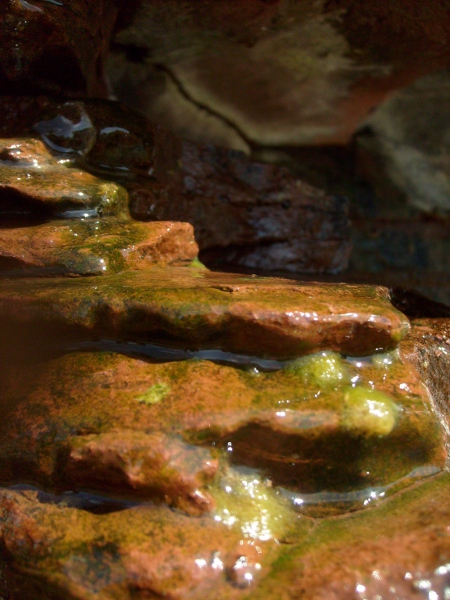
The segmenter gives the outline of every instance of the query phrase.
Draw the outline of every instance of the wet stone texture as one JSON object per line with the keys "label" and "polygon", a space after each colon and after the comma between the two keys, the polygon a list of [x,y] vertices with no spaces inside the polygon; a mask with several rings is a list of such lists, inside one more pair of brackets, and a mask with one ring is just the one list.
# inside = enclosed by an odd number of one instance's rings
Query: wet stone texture
{"label": "wet stone texture", "polygon": [[449,510],[447,476],[436,476],[446,457],[440,429],[430,411],[429,396],[415,373],[391,353],[360,361],[346,360],[331,352],[288,362],[283,368],[268,373],[198,359],[170,363],[98,351],[72,354],[44,363],[35,355],[22,378],[23,364],[11,369],[3,393],[0,459],[3,486],[0,490],[0,521],[2,574],[10,600],[32,593],[41,598],[146,598],[150,594],[167,594],[174,598],[210,598],[241,598],[364,598],[394,587],[403,599],[420,597],[422,581],[430,581],[430,590],[446,590],[450,545],[447,529]]}
{"label": "wet stone texture", "polygon": [[166,269],[154,267],[141,272],[130,271],[93,280],[89,279],[78,280],[59,278],[50,281],[39,279],[3,280],[0,284],[0,318],[5,320],[5,327],[11,326],[17,336],[20,330],[27,332],[36,329],[45,337],[46,329],[52,336],[58,329],[76,339],[91,340],[95,337],[133,341],[176,343],[187,349],[211,348],[268,358],[289,358],[322,350],[333,350],[356,356],[394,349],[409,329],[409,320],[390,304],[387,289],[380,286],[359,286],[292,282],[288,280],[249,277],[211,272],[191,266]]}
{"label": "wet stone texture", "polygon": [[102,219],[82,219],[78,221],[56,221],[46,224],[8,229],[0,229],[0,270],[9,275],[87,275],[113,273],[129,269],[144,269],[153,264],[187,264],[196,258],[198,251],[192,228],[188,223],[174,222],[161,222],[143,223],[106,218]]}
{"label": "wet stone texture", "polygon": [[[329,580],[337,598],[358,597],[362,585],[379,589],[367,569],[368,555],[359,551],[362,535],[371,540],[380,528],[398,546],[413,537],[402,564],[394,571],[386,569],[385,555],[374,542],[370,557],[387,581],[397,583],[400,569],[414,569],[412,585],[426,572],[435,586],[444,585],[437,570],[446,566],[446,538],[434,543],[448,510],[445,503],[431,526],[427,478],[437,482],[446,461],[446,436],[433,411],[434,401],[413,367],[401,358],[396,348],[410,328],[407,318],[390,304],[386,288],[367,286],[304,284],[286,280],[211,273],[195,261],[188,267],[156,267],[86,279],[7,278],[1,281],[0,318],[4,342],[1,351],[2,404],[0,410],[0,554],[6,599],[15,600],[27,594],[50,599],[104,600],[165,595],[172,598],[221,598],[320,598],[329,585],[318,581],[318,553],[345,553],[346,577]],[[398,525],[398,497],[407,508],[420,490],[425,496],[421,517]],[[431,538],[430,555],[414,562],[415,547]]]}
{"label": "wet stone texture", "polygon": [[[250,161],[243,153],[182,141],[162,128],[153,125],[119,103],[96,100],[59,102],[47,97],[0,97],[0,109],[6,115],[0,126],[0,134],[5,137],[3,152],[3,177],[6,185],[0,191],[5,213],[17,211],[16,197],[22,195],[29,212],[35,204],[43,212],[42,197],[52,198],[59,193],[63,198],[57,204],[74,204],[70,212],[59,209],[58,215],[84,215],[110,214],[111,207],[89,206],[86,198],[79,195],[81,170],[88,169],[84,176],[86,183],[96,181],[90,174],[103,178],[115,178],[121,185],[98,181],[99,185],[116,187],[123,198],[128,193],[131,215],[138,220],[182,220],[193,224],[203,260],[215,265],[232,264],[242,267],[272,270],[281,269],[314,273],[333,273],[341,271],[347,266],[350,251],[348,209],[346,200],[338,196],[331,196],[297,179],[286,168]],[[65,190],[53,182],[56,176],[67,183]],[[43,185],[44,172],[47,189]]]}
{"label": "wet stone texture", "polygon": [[[432,10],[421,3],[288,2],[199,2],[194,11],[186,2],[7,0],[0,9],[0,600],[211,600],[442,600],[450,595],[449,481],[448,468],[449,325],[444,306],[435,303],[426,314],[405,303],[407,298],[394,291],[393,300],[412,320],[393,306],[388,289],[377,285],[326,284],[210,272],[197,257],[210,264],[331,274],[346,268],[350,251],[347,201],[301,182],[279,163],[303,156],[310,173],[308,144],[345,144],[365,115],[391,90],[445,63],[447,8],[437,1]],[[391,181],[395,184],[406,157],[394,153],[376,114],[365,124],[375,132],[382,147],[366,145],[365,150],[389,159],[398,168]],[[104,75],[105,53],[114,33],[114,46],[107,68],[116,95],[159,121],[156,126],[111,97]],[[402,176],[412,183],[411,204],[420,204],[421,173],[407,161]],[[440,140],[428,149],[438,172],[443,163]],[[427,208],[446,211],[446,200],[425,198]],[[395,100],[380,113],[387,122],[398,107]],[[183,141],[159,123],[191,139]]]}
{"label": "wet stone texture", "polygon": [[[99,351],[92,353],[74,353],[43,366],[40,362],[29,367],[26,382],[10,374],[10,388],[4,391],[3,425],[1,429],[0,460],[3,484],[31,481],[45,489],[94,490],[131,498],[164,500],[189,512],[210,511],[215,509],[213,477],[217,476],[220,459],[225,476],[231,466],[260,469],[274,485],[283,487],[284,499],[299,509],[318,513],[362,507],[375,486],[385,496],[443,465],[446,457],[441,431],[430,411],[430,399],[416,372],[398,359],[394,353],[350,362],[331,352],[288,362],[269,373],[196,359],[160,363]],[[122,352],[140,352],[133,346],[122,345]]]}
{"label": "wet stone texture", "polygon": [[127,217],[127,193],[122,186],[100,179],[84,171],[67,165],[64,157],[54,157],[39,139],[27,138],[29,139],[0,139],[0,215],[3,219],[27,219],[51,217],[70,218],[114,215]]}
{"label": "wet stone texture", "polygon": [[448,431],[450,430],[450,411],[449,407],[450,389],[450,383],[448,375],[450,366],[450,318],[430,318],[428,319],[415,319],[412,323],[412,330],[410,335],[401,346],[403,354],[408,361],[415,365],[432,393],[436,405],[436,409],[445,423]]}

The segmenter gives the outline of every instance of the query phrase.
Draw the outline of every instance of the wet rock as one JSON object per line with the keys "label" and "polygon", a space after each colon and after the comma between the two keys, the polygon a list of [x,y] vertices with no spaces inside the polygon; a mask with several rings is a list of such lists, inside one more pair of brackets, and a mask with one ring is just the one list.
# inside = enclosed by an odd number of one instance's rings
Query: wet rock
{"label": "wet rock", "polygon": [[[0,552],[2,563],[6,559],[3,577],[11,600],[17,600],[25,594],[29,597],[47,600],[58,598],[73,600],[96,598],[106,600],[113,597],[144,599],[153,596],[164,596],[179,600],[188,596],[198,600],[209,597],[227,600],[241,598],[247,591],[235,587],[227,580],[226,569],[232,568],[231,558],[239,553],[244,558],[248,553],[249,561],[254,557],[253,547],[245,545],[236,531],[226,530],[211,519],[191,518],[167,509],[149,506],[129,509],[100,516],[52,502],[52,495],[42,496],[39,492],[0,490],[0,532],[3,542]],[[259,542],[259,566],[261,571],[266,567],[271,549]]]}
{"label": "wet rock", "polygon": [[218,460],[213,458],[207,449],[195,448],[157,432],[147,433],[136,431],[113,430],[104,433],[79,436],[72,439],[69,447],[67,461],[63,466],[64,474],[61,481],[70,487],[75,486],[79,489],[99,490],[103,493],[108,492],[119,496],[127,494],[136,497],[150,498],[163,500],[191,514],[200,513],[213,508],[214,504],[213,500],[208,492],[199,490],[212,480],[218,469]]}
{"label": "wet rock", "polygon": [[[267,405],[272,405],[271,428],[276,430],[279,410],[301,412],[323,401],[330,412],[333,396],[321,399],[313,393],[319,371],[285,370],[259,374],[204,362],[150,364],[142,360],[98,352],[94,354],[75,354],[29,368],[27,381],[13,376],[2,403],[1,473],[10,473],[10,488],[0,490],[0,561],[4,580],[13,600],[30,591],[40,597],[88,598],[95,593],[100,599],[132,590],[138,599],[151,593],[170,594],[172,598],[194,597],[237,598],[250,593],[250,598],[364,598],[363,591],[379,593],[387,586],[397,588],[401,598],[412,598],[421,581],[430,581],[430,588],[438,592],[448,584],[440,571],[450,561],[447,525],[449,515],[447,474],[416,486],[430,471],[397,483],[393,489],[379,487],[373,478],[358,506],[354,499],[350,509],[368,507],[372,509],[348,515],[349,501],[340,519],[326,517],[325,504],[345,503],[343,494],[296,494],[294,499],[315,502],[316,519],[299,517],[268,478],[279,474],[279,464],[264,480],[259,473],[238,464],[243,452],[225,437],[219,479],[211,480],[218,462],[211,460],[207,444],[197,448],[176,440],[174,433],[185,425],[185,435],[192,436],[194,423],[202,420],[217,431],[245,413],[251,421],[261,415],[269,424]],[[363,367],[344,362],[348,378],[356,368],[361,379],[373,379],[379,369],[375,386],[390,392],[404,406],[403,420],[409,420],[409,433],[396,442],[387,434],[369,445],[374,461],[354,447],[348,458],[360,469],[377,470],[384,479],[409,467],[420,436],[429,444],[431,430],[424,424],[431,414],[417,394],[421,383],[397,361],[395,378],[386,377],[389,360],[379,357]],[[156,484],[167,493],[166,501],[180,507],[180,490],[190,491],[198,484],[217,501],[213,511],[194,518],[141,500],[152,491],[148,485]],[[73,492],[56,494],[17,483],[22,479]],[[115,494],[112,499],[76,491],[85,487]],[[398,375],[408,373],[409,392],[399,384]],[[307,446],[304,420],[296,436]],[[332,460],[342,448],[334,444],[327,460]],[[386,499],[400,485],[409,489]],[[305,391],[294,409],[294,394]],[[53,482],[42,477],[53,469]],[[267,451],[267,434],[261,447]],[[390,461],[383,446],[392,452]],[[330,433],[321,429],[325,441]],[[286,543],[275,544],[274,537]]]}
{"label": "wet rock", "polygon": [[123,186],[102,180],[86,172],[66,165],[64,158],[54,156],[47,150],[42,142],[36,139],[28,139],[3,139],[0,144],[0,216],[4,219],[42,219],[51,216],[65,218],[117,215],[125,218],[128,213],[127,203],[129,198]]}
{"label": "wet rock", "polygon": [[103,63],[108,50],[109,42],[117,16],[117,3],[107,0],[93,4],[80,0],[75,0],[69,3],[49,0],[32,2],[21,0],[12,0],[1,4],[0,13],[1,48],[0,57],[0,90],[2,94],[16,92],[34,93],[38,90],[53,93],[84,94],[104,97],[108,94],[103,71]]}
{"label": "wet rock", "polygon": [[287,358],[322,350],[334,350],[356,356],[362,356],[395,348],[409,328],[408,320],[389,303],[387,289],[375,286],[356,286],[341,284],[302,284],[285,280],[227,275],[191,268],[172,267],[168,270],[155,267],[142,271],[102,277],[101,281],[60,279],[49,281],[35,279],[3,280],[0,284],[0,319],[5,328],[15,327],[15,336],[32,328],[39,337],[70,335],[76,339],[103,338],[152,342],[176,343],[187,349],[218,348],[228,351],[271,358]]}
{"label": "wet rock", "polygon": [[449,116],[450,100],[450,73],[446,70],[423,78],[407,88],[398,92],[375,111],[364,123],[356,138],[360,174],[372,183],[379,197],[400,197],[409,204],[425,212],[450,214],[450,120]]}
{"label": "wet rock", "polygon": [[446,473],[435,479],[392,499],[388,499],[383,505],[372,510],[347,516],[337,520],[325,519],[315,522],[315,528],[302,537],[301,542],[281,549],[271,571],[251,596],[252,600],[260,600],[268,598],[334,600],[366,600],[380,597],[384,599],[419,600],[431,597],[444,597],[449,587],[448,565],[450,554],[450,538],[447,526],[450,513],[448,494],[449,478]]}
{"label": "wet rock", "polygon": [[414,319],[410,335],[401,345],[402,352],[407,360],[411,362],[418,370],[429,388],[433,398],[436,412],[444,422],[448,431],[450,431],[450,380],[449,376],[450,360],[450,318],[430,318],[428,319]]}
{"label": "wet rock", "polygon": [[298,145],[345,144],[370,110],[381,102],[390,91],[406,84],[421,75],[445,66],[448,60],[448,36],[444,25],[448,20],[448,9],[441,3],[426,11],[418,0],[404,8],[391,1],[375,6],[340,0],[325,3],[289,1],[285,3],[256,1],[249,6],[226,2],[216,4],[200,3],[195,11],[179,0],[169,5],[150,0],[143,2],[129,27],[119,33],[116,39],[116,53],[110,61],[108,70],[118,97],[185,137],[245,151],[268,152],[273,156],[275,148]]}
{"label": "wet rock", "polygon": [[101,100],[69,101],[63,102],[39,95],[39,97],[0,98],[0,109],[5,115],[0,134],[5,137],[39,136],[50,150],[73,166],[86,169],[97,176],[118,178],[129,192],[131,215],[140,220],[183,220],[192,223],[205,261],[216,266],[229,263],[243,267],[271,270],[278,269],[315,273],[340,271],[346,267],[350,250],[347,204],[343,198],[331,196],[296,179],[286,168],[250,161],[241,153],[179,141],[175,136],[151,123],[120,103]]}
{"label": "wet rock", "polygon": [[0,229],[0,272],[10,275],[89,275],[114,273],[129,269],[143,269],[155,264],[161,265],[190,263],[197,255],[198,251],[191,226],[186,223],[166,222],[141,223],[129,221],[121,221],[107,217],[103,219],[91,219],[56,221],[47,224],[7,229]]}
{"label": "wet rock", "polygon": [[175,218],[185,220],[194,225],[203,260],[216,265],[230,263],[244,267],[270,270],[283,269],[300,272],[335,272],[346,268],[350,250],[349,237],[349,224],[346,201],[339,197],[333,197],[296,179],[286,168],[266,165],[248,160],[242,153],[184,142],[182,157],[182,188],[175,203],[170,195],[155,194],[152,185],[130,190],[130,211],[134,217],[144,219],[162,219]]}
{"label": "wet rock", "polygon": [[0,137],[10,138],[21,137],[34,137],[38,135],[50,150],[71,160],[74,164],[100,174],[128,180],[138,174],[144,175],[166,181],[171,173],[177,169],[176,163],[178,159],[179,149],[172,155],[169,148],[178,144],[175,136],[157,126],[124,105],[116,102],[99,99],[91,99],[63,101],[44,96],[28,96],[17,97],[5,96],[0,98],[0,110],[4,116],[0,129]]}
{"label": "wet rock", "polygon": [[[25,370],[23,364],[13,365],[4,383],[2,424],[0,428],[0,481],[10,485],[30,481],[46,489],[108,492],[117,498],[162,500],[190,513],[214,510],[214,497],[223,522],[239,521],[238,506],[232,509],[235,495],[248,514],[242,526],[256,518],[254,502],[247,506],[242,487],[252,486],[254,499],[269,493],[263,514],[283,514],[284,504],[311,515],[359,509],[416,481],[444,464],[446,453],[438,423],[430,411],[428,394],[414,369],[390,354],[357,361],[342,361],[343,378],[330,384],[328,363],[335,354],[316,355],[278,367],[275,371],[266,373],[199,360],[152,363],[147,348],[129,344],[115,347],[135,357],[101,351],[101,343],[96,353],[74,353],[45,364],[38,360],[26,366],[26,377],[17,375]],[[271,492],[266,491],[258,473],[267,478]],[[313,363],[316,375],[311,377]]]}

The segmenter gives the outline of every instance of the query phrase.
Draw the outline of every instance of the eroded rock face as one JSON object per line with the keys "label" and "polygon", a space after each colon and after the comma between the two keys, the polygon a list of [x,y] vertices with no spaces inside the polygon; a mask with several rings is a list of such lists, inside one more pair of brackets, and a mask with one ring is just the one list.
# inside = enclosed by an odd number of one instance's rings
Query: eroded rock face
{"label": "eroded rock face", "polygon": [[442,71],[419,80],[407,88],[396,93],[366,120],[356,138],[359,168],[362,175],[372,183],[381,197],[399,195],[403,201],[425,212],[446,214],[450,214],[450,71]]}
{"label": "eroded rock face", "polygon": [[445,594],[449,588],[448,559],[450,547],[450,541],[446,524],[449,510],[448,495],[449,476],[445,475],[406,494],[387,501],[383,508],[349,516],[341,520],[330,521],[326,519],[316,524],[313,530],[303,538],[302,543],[281,550],[274,569],[251,598],[260,599],[274,597],[289,599],[297,598],[366,600],[374,597],[422,600],[434,594],[438,597]]}
{"label": "eroded rock face", "polygon": [[430,11],[417,1],[400,6],[392,0],[375,6],[345,0],[333,2],[268,2],[258,1],[243,5],[230,2],[199,2],[194,11],[190,5],[180,1],[167,4],[146,0],[141,5],[132,23],[116,37],[119,52],[110,61],[109,72],[119,98],[143,111],[157,121],[197,141],[208,141],[251,153],[297,145],[346,144],[365,115],[382,101],[388,92],[405,85],[423,74],[448,65],[448,36],[443,24],[449,20],[448,8],[437,2]]}
{"label": "eroded rock face", "polygon": [[84,219],[75,222],[57,221],[45,224],[9,229],[0,229],[0,271],[11,276],[26,275],[42,276],[47,275],[99,275],[119,272],[125,269],[146,269],[151,264],[163,265],[172,264],[188,264],[196,258],[198,250],[190,224],[178,222],[161,222],[143,223],[104,218],[105,219]]}
{"label": "eroded rock face", "polygon": [[63,218],[86,217],[115,215],[124,218],[128,213],[128,195],[122,186],[99,179],[82,170],[66,165],[63,157],[54,157],[38,139],[28,139],[2,139],[0,146],[0,215],[5,219],[25,218],[30,220],[50,217]]}
{"label": "eroded rock face", "polygon": [[241,153],[208,146],[200,146],[184,141],[182,147],[182,180],[176,203],[172,202],[170,196],[154,193],[153,188],[144,182],[130,189],[130,211],[134,217],[144,219],[167,219],[174,215],[194,225],[203,260],[216,266],[232,263],[243,267],[267,270],[285,269],[290,271],[316,273],[342,271],[347,265],[350,251],[348,209],[346,200],[337,196],[331,196],[298,180],[286,168],[250,161]]}
{"label": "eroded rock face", "polygon": [[1,49],[0,56],[0,89],[2,93],[11,93],[11,89],[29,92],[44,90],[57,94],[63,92],[68,93],[106,96],[107,91],[103,73],[103,62],[107,53],[111,36],[117,16],[117,3],[107,0],[103,0],[94,4],[81,0],[68,3],[49,0],[30,2],[23,0],[9,0],[2,4],[0,11]]}
{"label": "eroded rock face", "polygon": [[[347,361],[330,352],[276,366],[276,371],[265,373],[197,359],[150,364],[143,360],[145,349],[122,345],[122,352],[141,353],[141,359],[105,352],[73,354],[44,365],[39,362],[28,367],[28,376],[21,381],[14,376],[3,396],[6,409],[1,435],[0,460],[3,484],[31,481],[47,490],[94,490],[130,499],[163,501],[189,512],[213,511],[225,501],[220,490],[237,484],[233,469],[258,469],[269,480],[282,511],[284,501],[303,512],[318,514],[362,507],[371,501],[372,488],[382,497],[407,485],[422,473],[420,467],[442,467],[446,454],[440,430],[429,409],[430,398],[416,373],[394,355],[382,355],[360,361]],[[147,360],[153,361],[148,347]]]}
{"label": "eroded rock face", "polygon": [[450,364],[450,318],[430,318],[428,319],[414,319],[411,334],[402,345],[402,351],[406,359],[416,366],[430,389],[436,406],[436,410],[443,420],[448,430],[450,430],[450,412],[449,408],[450,384],[448,375]]}
{"label": "eroded rock face", "polygon": [[[0,436],[0,483],[5,486],[0,493],[2,554],[7,561],[1,575],[12,600],[16,593],[50,594],[48,598],[107,598],[111,594],[132,594],[138,599],[163,590],[174,598],[207,598],[213,586],[217,598],[260,597],[318,597],[331,589],[336,598],[358,597],[362,584],[379,591],[385,580],[397,584],[402,569],[414,569],[413,582],[443,565],[448,546],[445,536],[434,543],[448,512],[444,501],[436,518],[430,503],[435,491],[421,500],[421,519],[398,520],[398,491],[403,490],[402,508],[417,501],[412,485],[439,472],[446,459],[445,437],[432,411],[429,395],[415,371],[394,352],[361,359],[348,359],[330,351],[282,362],[203,349],[195,353],[150,345],[92,341],[86,345],[47,348],[61,357],[45,360],[45,341],[27,328],[28,341],[10,362],[3,379]],[[317,580],[317,552],[342,553],[348,565],[344,579]],[[408,538],[408,549],[394,570],[377,540],[362,554],[359,549],[377,530],[399,547]],[[369,579],[374,568],[379,566],[381,583]],[[367,517],[348,514],[372,506]],[[297,560],[308,566],[299,578]],[[419,546],[422,559],[410,565]],[[37,354],[32,347],[36,341],[42,350]],[[103,322],[99,338],[108,333]],[[443,585],[437,574],[433,586]],[[341,513],[341,521],[327,519]],[[439,546],[440,560],[433,554]],[[348,526],[352,532],[349,547]]]}
{"label": "eroded rock face", "polygon": [[[198,260],[191,225],[172,221],[181,215],[197,227],[200,246],[212,256],[245,266],[328,272],[344,267],[349,252],[346,203],[301,183],[283,169],[249,161],[240,153],[184,142],[114,102],[79,99],[79,95],[104,95],[102,60],[119,9],[133,11],[136,3],[100,3],[10,0],[0,11],[0,88],[9,94],[64,91],[72,100],[10,96],[0,99],[0,220],[0,596],[6,600],[142,600],[151,597],[206,599],[365,599],[392,595],[404,599],[448,595],[450,554],[447,459],[448,433],[446,372],[448,336],[441,323],[415,322],[408,342],[409,320],[390,304],[388,290],[379,286],[325,285],[209,272]],[[120,56],[111,70],[120,93],[141,91],[140,107],[164,116],[165,122],[259,157],[277,159],[287,143],[345,142],[364,113],[391,87],[442,60],[443,6],[430,13],[414,2],[407,7],[416,25],[404,31],[401,7],[338,4],[199,2],[194,11],[188,4],[144,1],[138,14],[141,29],[131,25],[117,41],[135,64],[134,70]],[[399,34],[393,45],[384,43],[394,29]],[[153,222],[130,221],[128,201],[133,215]],[[427,390],[412,362],[431,386]]]}
{"label": "eroded rock face", "polygon": [[[245,591],[232,584],[231,576],[246,562],[245,572],[257,576],[268,555],[261,556],[262,541],[258,546],[259,553],[252,544],[241,544],[239,533],[232,531],[222,531],[221,526],[210,519],[192,519],[163,507],[141,507],[101,516],[55,503],[53,495],[43,495],[32,491],[18,492],[5,490],[0,493],[2,511],[7,517],[1,521],[0,529],[5,549],[10,557],[24,556],[25,562],[10,562],[3,574],[6,583],[6,590],[14,600],[18,589],[25,594],[43,599],[59,597],[68,599],[96,597],[103,600],[114,595],[124,598],[144,598],[150,595],[164,595],[179,600],[187,596],[200,599],[213,595],[218,598],[231,599],[242,597]],[[33,570],[34,576],[30,578],[20,571],[25,565]],[[52,554],[42,555],[41,550],[52,545]]]}

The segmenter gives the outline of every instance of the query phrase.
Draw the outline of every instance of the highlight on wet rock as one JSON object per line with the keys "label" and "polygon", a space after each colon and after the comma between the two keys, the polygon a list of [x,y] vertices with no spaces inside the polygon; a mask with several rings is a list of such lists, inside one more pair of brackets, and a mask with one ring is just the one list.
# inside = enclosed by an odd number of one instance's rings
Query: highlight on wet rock
{"label": "highlight on wet rock", "polygon": [[7,0],[0,7],[0,600],[388,600],[440,600],[450,597],[449,404],[450,339],[447,145],[445,105],[448,94],[448,64],[448,11],[444,3],[265,0],[207,2],[136,0]]}

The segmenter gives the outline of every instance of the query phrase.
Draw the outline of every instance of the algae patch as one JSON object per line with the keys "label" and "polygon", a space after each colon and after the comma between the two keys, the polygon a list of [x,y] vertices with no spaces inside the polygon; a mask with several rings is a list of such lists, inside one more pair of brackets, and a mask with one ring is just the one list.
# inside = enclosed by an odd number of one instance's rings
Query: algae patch
{"label": "algae patch", "polygon": [[313,383],[323,388],[329,389],[337,387],[349,381],[348,371],[344,361],[338,353],[329,351],[326,351],[301,358],[296,360],[289,365],[288,370],[300,375],[306,382]]}
{"label": "algae patch", "polygon": [[137,398],[137,401],[142,404],[151,405],[157,404],[163,400],[170,392],[170,386],[166,383],[157,383],[152,386],[145,391],[143,395]]}
{"label": "algae patch", "polygon": [[263,478],[257,473],[246,469],[245,471],[230,469],[220,483],[219,487],[212,492],[216,503],[214,519],[228,526],[240,528],[245,538],[263,541],[280,538],[283,534],[292,518],[292,512],[287,503],[277,491],[271,486],[271,481]]}
{"label": "algae patch", "polygon": [[207,271],[209,270],[199,259],[197,256],[196,258],[194,258],[188,266],[189,268]]}
{"label": "algae patch", "polygon": [[398,415],[398,407],[391,397],[384,393],[364,386],[349,387],[344,394],[344,405],[342,417],[344,427],[352,432],[366,436],[385,436],[391,433],[396,424]]}

